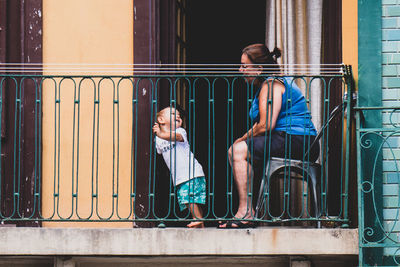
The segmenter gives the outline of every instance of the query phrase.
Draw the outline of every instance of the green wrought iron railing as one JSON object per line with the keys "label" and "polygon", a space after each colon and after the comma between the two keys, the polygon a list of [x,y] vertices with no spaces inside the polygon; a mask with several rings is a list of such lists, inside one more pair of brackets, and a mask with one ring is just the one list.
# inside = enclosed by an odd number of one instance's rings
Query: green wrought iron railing
{"label": "green wrought iron railing", "polygon": [[[19,73],[13,69],[3,69],[0,78],[1,146],[0,179],[0,220],[4,223],[31,223],[77,221],[132,222],[153,225],[176,225],[194,220],[201,220],[211,225],[221,220],[230,220],[236,212],[238,201],[232,170],[228,158],[229,147],[253,125],[247,114],[257,90],[237,70],[237,66],[206,66],[195,65],[179,66],[159,65],[155,66],[135,66],[131,75],[32,74],[35,69]],[[335,222],[345,225],[349,223],[348,200],[350,151],[352,78],[350,66],[328,65],[324,66],[298,66],[291,75],[274,75],[266,73],[264,77],[276,81],[284,77],[297,84],[303,91],[315,125],[319,132],[320,155],[317,161],[317,190],[311,195],[310,177],[306,174],[313,165],[302,164],[302,169],[296,169],[295,161],[290,159],[290,152],[286,153],[282,170],[274,179],[261,174],[268,171],[268,155],[253,178],[249,179],[248,194],[252,200],[250,204],[257,211],[252,220],[262,223],[281,224]],[[180,107],[191,150],[203,168],[206,176],[206,203],[203,208],[204,218],[192,219],[188,211],[180,211],[176,201],[176,192],[171,180],[170,173],[161,156],[156,153],[152,129],[156,113],[164,106]],[[300,163],[308,162],[309,158],[305,155]],[[260,194],[260,183],[266,185]]]}
{"label": "green wrought iron railing", "polygon": [[397,101],[391,103],[387,103],[387,106],[373,107],[360,106],[356,107],[357,115],[357,137],[358,183],[359,187],[358,194],[359,220],[359,243],[360,247],[359,258],[360,266],[398,266],[400,262],[399,218],[400,196],[399,184],[400,178],[399,152],[400,148],[399,112],[400,108]]}

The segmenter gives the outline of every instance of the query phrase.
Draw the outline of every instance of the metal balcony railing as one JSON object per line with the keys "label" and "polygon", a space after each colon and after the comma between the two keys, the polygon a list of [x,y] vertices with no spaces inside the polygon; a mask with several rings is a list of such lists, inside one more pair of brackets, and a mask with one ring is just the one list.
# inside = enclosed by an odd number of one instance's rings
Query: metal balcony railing
{"label": "metal balcony railing", "polygon": [[400,199],[399,180],[400,176],[399,153],[400,149],[399,110],[398,100],[394,101],[387,101],[384,105],[371,107],[358,104],[356,108],[357,120],[357,154],[358,188],[359,224],[359,244],[360,248],[359,257],[360,266],[370,266],[378,264],[380,266],[396,266],[400,265],[399,250],[400,246],[399,233],[399,215]]}
{"label": "metal balcony railing", "polygon": [[[238,201],[232,170],[228,158],[228,150],[235,140],[251,128],[254,122],[247,115],[257,89],[237,71],[237,66],[164,65],[146,66],[127,69],[128,75],[100,74],[94,68],[58,71],[54,67],[51,72],[44,67],[27,69],[3,67],[0,77],[1,146],[0,177],[0,220],[4,223],[15,223],[23,225],[68,221],[131,222],[153,225],[166,224],[174,225],[195,220],[202,220],[210,224],[223,220],[230,220],[236,212]],[[309,179],[305,171],[295,174],[291,168],[290,151],[285,154],[286,165],[276,180],[261,174],[268,171],[269,156],[261,163],[253,179],[249,180],[248,193],[254,209],[261,198],[257,216],[252,220],[262,223],[284,224],[331,221],[345,224],[349,222],[348,199],[351,123],[350,109],[352,90],[351,67],[339,65],[321,66],[294,66],[290,74],[274,75],[267,72],[262,77],[275,80],[286,77],[302,89],[317,129],[321,134],[319,141],[320,148],[317,202],[311,201]],[[191,150],[203,168],[206,179],[206,200],[202,219],[192,219],[188,211],[180,211],[176,199],[176,190],[171,181],[170,173],[161,156],[156,153],[152,129],[157,111],[166,106],[180,107]],[[260,195],[259,190],[262,181],[267,185]],[[335,108],[340,112],[329,118]],[[316,202],[320,212],[315,214]],[[306,155],[301,161],[309,160]]]}

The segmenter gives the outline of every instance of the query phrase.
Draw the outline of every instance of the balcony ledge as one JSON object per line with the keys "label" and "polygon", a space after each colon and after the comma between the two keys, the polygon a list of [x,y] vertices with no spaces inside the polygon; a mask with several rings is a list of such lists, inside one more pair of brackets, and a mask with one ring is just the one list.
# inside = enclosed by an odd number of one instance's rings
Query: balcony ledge
{"label": "balcony ledge", "polygon": [[81,255],[150,256],[197,255],[240,255],[244,256],[251,255],[358,255],[358,229],[322,229],[267,227],[262,227],[254,229],[228,229],[224,230],[212,228],[198,229],[172,228],[161,229],[157,228],[138,228],[128,229],[106,228],[55,228],[5,227],[0,229],[0,255],[66,255],[77,256]]}

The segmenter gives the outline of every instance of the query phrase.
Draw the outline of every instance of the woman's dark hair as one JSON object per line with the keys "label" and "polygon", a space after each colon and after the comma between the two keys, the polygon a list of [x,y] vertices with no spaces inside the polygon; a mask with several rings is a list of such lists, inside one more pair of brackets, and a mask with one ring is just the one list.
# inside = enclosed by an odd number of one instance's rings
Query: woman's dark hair
{"label": "woman's dark hair", "polygon": [[281,51],[280,49],[275,47],[272,52],[263,44],[253,44],[246,47],[242,50],[242,54],[246,54],[247,56],[253,64],[266,64],[277,65],[275,66],[270,66],[267,68],[272,68],[275,72],[280,70],[277,60],[281,55]]}

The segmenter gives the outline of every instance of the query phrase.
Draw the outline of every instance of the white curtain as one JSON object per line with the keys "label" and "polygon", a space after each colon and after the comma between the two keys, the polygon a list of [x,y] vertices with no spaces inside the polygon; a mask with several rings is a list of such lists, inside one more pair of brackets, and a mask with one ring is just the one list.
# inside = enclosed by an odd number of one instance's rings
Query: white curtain
{"label": "white curtain", "polygon": [[[321,64],[322,52],[322,22],[323,0],[266,0],[266,45],[271,50],[275,47],[282,49],[282,57],[278,60],[283,67],[283,71],[288,74],[293,74],[296,64],[317,64],[313,68]],[[298,80],[297,84],[301,87],[307,98],[310,98],[310,107],[315,126],[319,129],[321,124],[321,102],[322,96],[320,80],[314,80],[311,84],[310,90],[306,90],[304,83]],[[318,68],[313,70],[318,73]]]}

